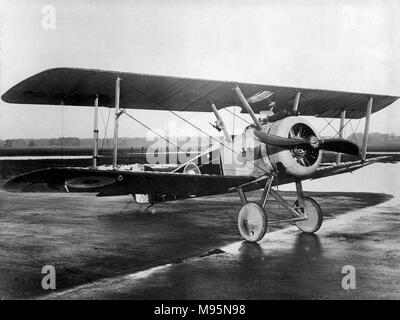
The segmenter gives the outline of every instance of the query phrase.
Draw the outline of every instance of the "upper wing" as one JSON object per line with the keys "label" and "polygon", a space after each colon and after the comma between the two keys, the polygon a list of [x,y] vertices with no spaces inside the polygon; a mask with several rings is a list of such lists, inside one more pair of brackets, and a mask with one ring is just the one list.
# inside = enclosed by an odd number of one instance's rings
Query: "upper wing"
{"label": "upper wing", "polygon": [[38,104],[86,106],[93,106],[94,96],[99,95],[100,105],[105,106],[112,106],[114,102],[115,81],[118,76],[122,77],[120,103],[123,108],[184,111],[210,111],[209,103],[210,99],[215,100],[217,108],[222,108],[237,105],[238,101],[232,90],[237,83],[245,96],[249,97],[260,91],[270,91],[274,93],[268,100],[255,103],[251,105],[256,113],[264,109],[268,102],[276,102],[275,111],[281,111],[285,109],[291,109],[296,93],[300,91],[302,95],[299,111],[302,115],[308,115],[324,117],[340,117],[341,111],[346,109],[346,118],[364,118],[367,101],[372,96],[374,100],[372,114],[396,101],[399,97],[311,89],[253,84],[225,81],[205,80],[175,77],[85,69],[69,68],[56,68],[44,71],[29,78],[19,83],[7,91],[1,98],[6,102],[24,104]]}
{"label": "upper wing", "polygon": [[31,192],[44,192],[52,190],[63,192],[69,191],[84,192],[93,192],[97,193],[101,196],[113,195],[136,194],[163,194],[174,197],[199,196],[209,195],[227,192],[232,188],[248,182],[255,179],[251,177],[221,176],[217,175],[195,175],[179,173],[172,173],[145,171],[102,170],[87,168],[49,168],[18,176],[5,184],[3,188],[8,191]]}

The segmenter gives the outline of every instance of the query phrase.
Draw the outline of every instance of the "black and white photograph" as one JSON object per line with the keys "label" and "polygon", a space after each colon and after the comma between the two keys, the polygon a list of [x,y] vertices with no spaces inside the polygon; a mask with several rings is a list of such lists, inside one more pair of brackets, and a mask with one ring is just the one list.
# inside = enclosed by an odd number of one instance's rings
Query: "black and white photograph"
{"label": "black and white photograph", "polygon": [[396,0],[203,0],[114,0],[0,0],[0,300],[108,300],[153,301],[146,314],[157,319],[202,318],[221,316],[246,317],[252,312],[246,302],[275,300],[400,300],[400,2]]}

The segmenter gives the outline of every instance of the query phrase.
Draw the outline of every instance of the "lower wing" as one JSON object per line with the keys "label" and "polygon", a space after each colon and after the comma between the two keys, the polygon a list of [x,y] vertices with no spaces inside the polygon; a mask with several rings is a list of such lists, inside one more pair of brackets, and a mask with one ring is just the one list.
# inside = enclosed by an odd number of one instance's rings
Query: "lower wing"
{"label": "lower wing", "polygon": [[400,161],[400,154],[385,154],[387,155],[382,155],[374,157],[369,158],[363,161],[363,160],[339,163],[340,164],[328,164],[320,166],[311,176],[307,177],[312,180],[326,177],[354,171],[366,166],[370,165],[374,163],[396,163]]}
{"label": "lower wing", "polygon": [[[149,194],[156,195],[170,199],[176,199],[194,196],[204,196],[230,192],[240,185],[250,189],[256,189],[264,187],[261,180],[260,184],[255,177],[247,176],[229,176],[202,174],[191,174],[167,172],[145,171],[111,170],[87,168],[48,168],[21,175],[7,182],[3,187],[6,191],[23,192],[90,192],[95,193],[99,196],[111,196],[131,194]],[[323,165],[305,179],[317,179],[354,171],[374,163],[394,163],[400,161],[400,154],[393,154],[369,158],[364,161],[360,160],[335,164],[327,164]],[[276,184],[283,184],[295,181],[293,176],[279,175]]]}
{"label": "lower wing", "polygon": [[6,191],[23,192],[47,192],[51,191],[62,192],[93,192],[100,196],[108,196],[132,194],[152,194],[165,195],[171,198],[178,198],[192,196],[202,196],[228,192],[235,187],[253,181],[254,177],[212,175],[202,174],[191,174],[145,171],[110,170],[87,168],[49,168],[22,175],[15,178],[6,183],[3,187]]}

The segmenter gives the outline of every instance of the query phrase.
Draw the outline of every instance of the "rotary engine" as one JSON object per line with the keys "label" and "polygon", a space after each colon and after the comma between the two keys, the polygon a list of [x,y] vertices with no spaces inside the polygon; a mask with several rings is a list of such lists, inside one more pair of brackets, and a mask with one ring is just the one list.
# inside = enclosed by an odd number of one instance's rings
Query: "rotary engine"
{"label": "rotary engine", "polygon": [[312,174],[318,167],[321,161],[322,153],[321,149],[319,149],[319,141],[315,130],[310,123],[301,117],[291,116],[272,123],[268,123],[265,127],[265,132],[271,135],[300,141],[305,140],[309,141],[309,144],[287,145],[274,145],[267,143],[266,146],[266,150],[268,158],[273,169],[295,176],[306,176]]}

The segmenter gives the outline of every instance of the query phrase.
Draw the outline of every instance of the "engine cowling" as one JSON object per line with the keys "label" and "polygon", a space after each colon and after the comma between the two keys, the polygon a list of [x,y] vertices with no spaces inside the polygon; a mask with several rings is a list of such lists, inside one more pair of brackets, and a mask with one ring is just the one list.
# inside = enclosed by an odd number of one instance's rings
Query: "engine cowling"
{"label": "engine cowling", "polygon": [[[307,176],[314,172],[318,167],[321,161],[322,151],[307,147],[291,147],[291,148],[267,145],[267,153],[272,166],[276,170],[295,176]],[[294,116],[288,117],[273,123],[266,129],[268,133],[287,138],[295,138],[308,139],[313,136],[317,138],[317,133],[310,123],[303,118]]]}

